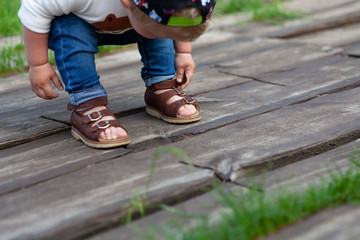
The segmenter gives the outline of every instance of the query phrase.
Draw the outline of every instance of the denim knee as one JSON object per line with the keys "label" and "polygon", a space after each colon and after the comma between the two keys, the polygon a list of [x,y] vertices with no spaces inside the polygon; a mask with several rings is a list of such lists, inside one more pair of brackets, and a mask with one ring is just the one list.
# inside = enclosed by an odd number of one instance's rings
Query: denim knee
{"label": "denim knee", "polygon": [[100,85],[99,78],[100,78],[96,70],[94,54],[98,52],[97,41],[97,34],[94,29],[90,24],[78,17],[72,14],[57,17],[52,21],[51,28],[49,35],[49,48],[54,50],[56,63],[61,76],[65,85],[65,90],[69,92],[75,91],[79,91],[92,88],[96,86]]}

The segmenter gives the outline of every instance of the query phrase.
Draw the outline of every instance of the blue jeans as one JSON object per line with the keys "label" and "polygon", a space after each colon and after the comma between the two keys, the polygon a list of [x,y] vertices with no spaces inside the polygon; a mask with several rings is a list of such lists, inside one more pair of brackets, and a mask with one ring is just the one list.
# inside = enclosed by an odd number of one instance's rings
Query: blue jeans
{"label": "blue jeans", "polygon": [[133,30],[128,31],[123,34],[118,35],[112,34],[98,34],[91,24],[72,14],[57,17],[52,21],[51,28],[49,35],[49,48],[53,50],[55,55],[56,64],[65,85],[65,89],[69,94],[71,104],[77,105],[94,98],[108,95],[100,83],[100,78],[96,70],[94,54],[98,52],[98,46],[103,45],[124,45],[132,43],[137,43],[143,65],[141,71],[141,75],[147,87],[159,82],[174,78],[176,72],[174,60],[174,50],[173,41],[168,39],[148,39],[141,36]]}

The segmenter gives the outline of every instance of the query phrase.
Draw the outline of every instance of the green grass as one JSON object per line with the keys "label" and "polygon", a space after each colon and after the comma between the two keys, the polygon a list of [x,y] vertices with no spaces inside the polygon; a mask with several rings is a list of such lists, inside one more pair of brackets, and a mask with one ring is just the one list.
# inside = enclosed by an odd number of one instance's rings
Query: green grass
{"label": "green grass", "polygon": [[295,19],[300,19],[302,14],[303,14],[301,11],[291,10],[286,9],[282,4],[276,3],[278,4],[267,4],[262,7],[258,9],[253,9],[252,13],[253,15],[253,20],[256,21],[262,21],[269,22],[273,24],[280,24],[285,21]]}
{"label": "green grass", "polygon": [[0,35],[7,36],[17,35],[21,33],[21,23],[17,16],[18,9],[20,8],[20,0],[0,0]]}
{"label": "green grass", "polygon": [[[167,226],[158,226],[154,228],[143,237],[148,240],[156,239],[156,236],[164,236],[163,239],[174,240],[235,240],[239,239],[243,240],[258,239],[287,225],[321,210],[346,204],[360,204],[360,150],[355,148],[354,153],[348,157],[354,166],[345,172],[342,172],[335,166],[336,171],[330,174],[330,178],[326,179],[321,179],[321,183],[316,185],[312,185],[301,191],[288,191],[283,189],[275,192],[263,192],[255,190],[251,190],[247,193],[235,193],[227,190],[220,186],[216,187],[216,194],[213,196],[231,211],[228,213],[223,213],[220,220],[215,224],[208,221],[205,216],[188,217],[197,220],[197,226],[190,229],[185,229],[181,227]],[[170,207],[165,208],[175,213],[180,211]],[[191,214],[181,212],[180,214],[184,216],[191,216]]]}
{"label": "green grass", "polygon": [[218,0],[217,5],[217,11],[221,14],[226,14],[238,12],[252,12],[252,21],[260,21],[269,22],[273,24],[279,24],[287,20],[298,19],[304,14],[300,11],[290,10],[285,8],[283,4],[284,0]]}
{"label": "green grass", "polygon": [[0,49],[0,60],[1,58],[0,65],[0,74],[4,74],[10,72],[22,71],[25,67],[25,61],[26,61],[24,45],[22,44],[18,44],[12,47],[4,47]]}

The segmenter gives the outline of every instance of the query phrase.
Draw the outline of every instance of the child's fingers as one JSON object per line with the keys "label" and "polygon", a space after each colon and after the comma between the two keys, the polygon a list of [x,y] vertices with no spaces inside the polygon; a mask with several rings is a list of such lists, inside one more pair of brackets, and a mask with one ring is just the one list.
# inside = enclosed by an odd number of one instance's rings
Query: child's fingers
{"label": "child's fingers", "polygon": [[184,78],[184,70],[183,69],[179,69],[177,70],[176,79],[178,83],[182,83]]}
{"label": "child's fingers", "polygon": [[183,80],[181,85],[180,88],[181,89],[183,90],[184,89],[188,86],[193,77],[194,72],[191,70],[187,71],[186,70],[183,76]]}
{"label": "child's fingers", "polygon": [[186,85],[187,84],[189,84],[193,77],[194,73],[194,71],[187,71],[185,74],[185,75],[187,79]]}
{"label": "child's fingers", "polygon": [[62,83],[56,73],[54,71],[54,76],[53,74],[52,79],[53,83],[57,89],[62,90],[64,89]]}
{"label": "child's fingers", "polygon": [[43,86],[43,88],[39,90],[39,93],[42,95],[39,97],[45,98],[43,99],[49,100],[55,98],[57,98],[59,95],[53,92],[53,91],[50,84],[46,84],[48,85]]}

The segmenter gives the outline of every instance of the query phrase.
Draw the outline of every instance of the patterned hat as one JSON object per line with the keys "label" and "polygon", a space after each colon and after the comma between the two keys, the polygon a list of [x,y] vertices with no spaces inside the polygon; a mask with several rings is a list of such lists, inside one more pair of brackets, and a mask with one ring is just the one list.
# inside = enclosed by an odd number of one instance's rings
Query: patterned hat
{"label": "patterned hat", "polygon": [[[165,25],[176,26],[191,26],[198,25],[204,22],[209,18],[212,13],[216,3],[216,0],[133,0],[134,3],[145,13],[151,18],[156,21],[160,23]],[[185,7],[196,7],[201,11],[202,15],[195,19],[191,19],[186,17],[178,17],[172,16],[176,11]]]}

